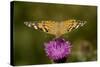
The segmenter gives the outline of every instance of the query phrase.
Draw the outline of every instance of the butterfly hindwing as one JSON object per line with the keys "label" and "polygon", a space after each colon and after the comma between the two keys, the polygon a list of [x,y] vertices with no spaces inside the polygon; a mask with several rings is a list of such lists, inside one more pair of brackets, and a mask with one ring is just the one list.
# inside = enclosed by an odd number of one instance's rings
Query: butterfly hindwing
{"label": "butterfly hindwing", "polygon": [[43,21],[39,23],[38,23],[40,28],[42,28],[44,32],[48,32],[47,33],[55,35],[57,31],[56,32],[57,22],[53,21]]}

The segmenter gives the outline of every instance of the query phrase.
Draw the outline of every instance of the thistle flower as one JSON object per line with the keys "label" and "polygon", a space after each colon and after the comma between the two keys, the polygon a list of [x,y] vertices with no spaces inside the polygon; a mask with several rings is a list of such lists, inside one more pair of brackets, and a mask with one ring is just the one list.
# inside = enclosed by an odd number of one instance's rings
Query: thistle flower
{"label": "thistle flower", "polygon": [[66,59],[71,52],[71,46],[69,41],[65,41],[64,39],[58,38],[56,39],[55,39],[49,42],[50,43],[45,43],[45,51],[48,57],[52,60],[57,63],[61,63],[66,61]]}

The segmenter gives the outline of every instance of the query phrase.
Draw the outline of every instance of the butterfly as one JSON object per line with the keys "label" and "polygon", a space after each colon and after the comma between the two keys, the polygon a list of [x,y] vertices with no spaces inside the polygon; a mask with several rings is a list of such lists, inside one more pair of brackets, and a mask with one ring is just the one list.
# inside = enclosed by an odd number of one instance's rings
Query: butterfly
{"label": "butterfly", "polygon": [[86,21],[82,21],[73,19],[68,19],[70,20],[60,21],[54,21],[48,20],[50,21],[40,21],[36,22],[38,21],[30,22],[24,22],[25,25],[29,27],[34,29],[44,31],[42,32],[47,32],[47,33],[55,35],[56,37],[60,37],[62,35],[66,33],[68,33],[84,25],[85,23],[86,25]]}

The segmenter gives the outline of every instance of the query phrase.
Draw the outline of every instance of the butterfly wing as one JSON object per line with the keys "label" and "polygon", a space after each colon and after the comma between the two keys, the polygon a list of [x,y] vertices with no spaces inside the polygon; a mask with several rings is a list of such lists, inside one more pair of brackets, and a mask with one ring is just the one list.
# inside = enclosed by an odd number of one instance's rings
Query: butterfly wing
{"label": "butterfly wing", "polygon": [[39,30],[44,31],[42,32],[47,32],[47,33],[55,35],[57,37],[59,37],[64,34],[72,31],[76,29],[81,26],[83,26],[86,22],[74,20],[75,19],[70,19],[72,20],[68,20],[61,22],[51,21],[47,21],[33,22],[34,23],[30,22],[25,22],[23,23],[29,27]]}
{"label": "butterfly wing", "polygon": [[61,22],[60,26],[61,25],[60,29],[62,29],[60,31],[60,35],[70,32],[80,27],[81,26],[83,26],[86,22],[87,21],[83,21],[71,19],[72,20],[68,20]]}
{"label": "butterfly wing", "polygon": [[47,33],[55,35],[57,34],[57,29],[58,25],[57,27],[58,23],[54,21],[42,21],[40,22],[32,22],[34,23],[30,22],[24,22],[25,25],[31,28],[33,28],[37,30],[40,30]]}

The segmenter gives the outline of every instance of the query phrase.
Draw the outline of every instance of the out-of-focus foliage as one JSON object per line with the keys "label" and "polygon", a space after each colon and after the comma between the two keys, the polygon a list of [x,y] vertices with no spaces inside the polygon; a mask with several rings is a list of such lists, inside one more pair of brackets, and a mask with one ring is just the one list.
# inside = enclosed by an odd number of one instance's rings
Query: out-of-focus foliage
{"label": "out-of-focus foliage", "polygon": [[95,6],[90,6],[74,5],[52,4],[42,3],[38,3],[18,2],[14,2],[13,11],[13,39],[14,37],[13,44],[13,50],[14,58],[13,56],[14,61],[14,65],[18,65],[35,64],[45,64],[52,63],[51,60],[49,60],[45,53],[44,48],[44,43],[49,41],[53,39],[55,37],[51,35],[43,32],[41,32],[37,30],[29,28],[26,26],[24,24],[25,21],[33,21],[50,20],[61,21],[65,20],[69,18],[70,19],[74,18],[76,19],[83,20],[87,21],[86,25],[85,25],[82,27],[78,28],[78,29],[67,34],[65,34],[64,33],[63,38],[72,42],[72,52],[68,59],[67,57],[67,62],[73,62],[90,61],[95,61],[97,58],[97,24],[97,7]]}

